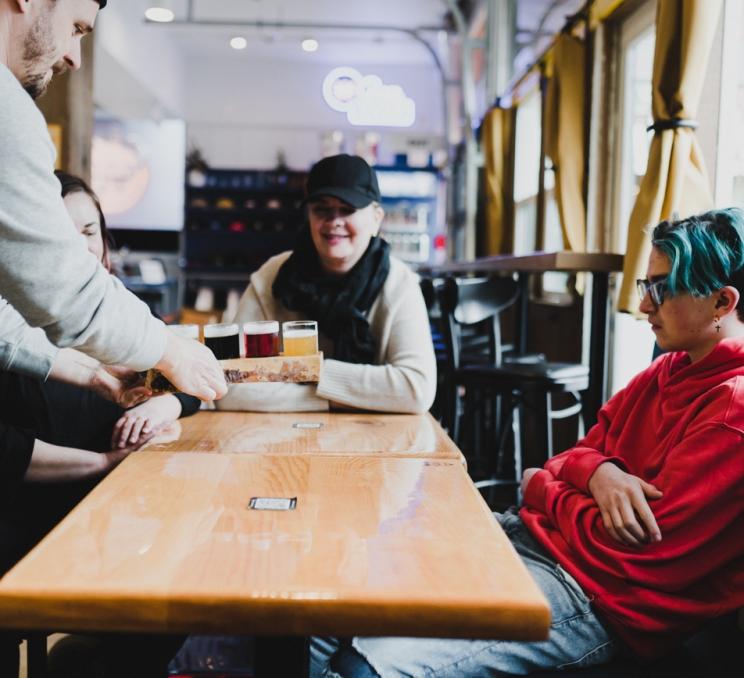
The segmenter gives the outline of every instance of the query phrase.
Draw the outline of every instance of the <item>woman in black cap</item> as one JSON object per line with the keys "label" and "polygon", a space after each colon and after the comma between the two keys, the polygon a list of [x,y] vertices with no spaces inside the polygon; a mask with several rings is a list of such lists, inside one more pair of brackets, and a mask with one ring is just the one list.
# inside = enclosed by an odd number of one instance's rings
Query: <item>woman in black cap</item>
{"label": "woman in black cap", "polygon": [[232,386],[227,397],[217,403],[219,409],[291,411],[328,409],[330,403],[367,410],[413,413],[424,412],[432,405],[436,384],[436,366],[426,309],[416,275],[401,261],[390,255],[390,247],[378,234],[384,216],[375,172],[362,158],[343,154],[323,159],[312,167],[307,184],[306,208],[310,227],[302,230],[295,250],[272,257],[251,277],[250,284],[242,298],[235,319],[239,322],[259,320],[317,320],[320,348],[326,357],[318,386],[287,384],[242,384]]}

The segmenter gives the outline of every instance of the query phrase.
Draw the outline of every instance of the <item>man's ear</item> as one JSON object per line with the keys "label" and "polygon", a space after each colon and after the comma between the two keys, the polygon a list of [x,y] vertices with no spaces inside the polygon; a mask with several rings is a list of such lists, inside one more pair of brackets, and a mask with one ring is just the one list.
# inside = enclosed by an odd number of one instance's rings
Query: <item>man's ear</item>
{"label": "man's ear", "polygon": [[735,310],[740,298],[740,293],[734,286],[726,286],[715,293],[716,299],[715,308],[719,316],[723,316],[727,315]]}

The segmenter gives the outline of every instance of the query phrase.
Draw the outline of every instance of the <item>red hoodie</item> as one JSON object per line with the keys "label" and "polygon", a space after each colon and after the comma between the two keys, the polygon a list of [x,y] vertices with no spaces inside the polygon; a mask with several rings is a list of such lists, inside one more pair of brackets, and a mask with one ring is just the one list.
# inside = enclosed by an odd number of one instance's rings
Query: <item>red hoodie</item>
{"label": "red hoodie", "polygon": [[[711,353],[693,365],[685,352],[664,354],[600,409],[598,422],[576,446],[549,460],[528,484],[520,516],[533,535],[576,579],[620,637],[641,657],[652,658],[664,653],[704,621],[744,606],[744,341],[737,339],[722,340]],[[599,510],[588,489],[588,482],[598,465],[608,460],[659,488],[664,496],[649,503],[662,534],[662,541],[632,548],[615,541],[605,530]]]}

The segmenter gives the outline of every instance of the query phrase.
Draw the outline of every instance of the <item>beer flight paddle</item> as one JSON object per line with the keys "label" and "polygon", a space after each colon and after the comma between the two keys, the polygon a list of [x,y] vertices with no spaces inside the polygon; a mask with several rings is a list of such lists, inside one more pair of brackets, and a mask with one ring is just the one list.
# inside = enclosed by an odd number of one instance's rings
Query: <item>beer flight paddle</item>
{"label": "beer flight paddle", "polygon": [[[275,321],[255,321],[243,323],[243,352],[246,357],[241,357],[240,328],[236,323],[206,325],[203,330],[205,345],[212,351],[222,367],[227,384],[267,382],[302,383],[315,383],[319,381],[322,364],[322,355],[317,346],[317,323],[310,321],[284,323],[283,331],[285,352],[280,355],[280,342],[279,323]],[[149,370],[145,376],[145,385],[155,393],[172,392],[176,390],[165,377],[155,370]],[[193,326],[171,326],[176,333],[191,338],[198,338],[198,329],[195,337]]]}

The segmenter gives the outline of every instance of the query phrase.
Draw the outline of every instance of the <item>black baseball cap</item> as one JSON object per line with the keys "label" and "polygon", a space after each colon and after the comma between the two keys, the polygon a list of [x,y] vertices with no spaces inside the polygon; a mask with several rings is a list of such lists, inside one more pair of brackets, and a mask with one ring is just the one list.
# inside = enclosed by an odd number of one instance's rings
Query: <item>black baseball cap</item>
{"label": "black baseball cap", "polygon": [[311,168],[306,185],[306,196],[302,204],[312,202],[323,196],[335,197],[357,209],[363,208],[374,202],[379,202],[381,198],[377,177],[375,172],[362,157],[345,154],[341,154],[322,159]]}

